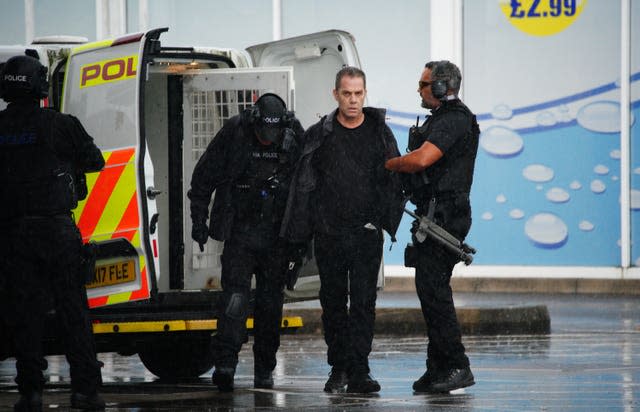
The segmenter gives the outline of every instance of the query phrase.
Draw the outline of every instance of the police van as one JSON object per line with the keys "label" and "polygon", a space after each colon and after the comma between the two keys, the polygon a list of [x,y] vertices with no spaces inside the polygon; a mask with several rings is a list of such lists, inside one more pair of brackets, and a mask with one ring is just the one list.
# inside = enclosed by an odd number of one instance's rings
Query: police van
{"label": "police van", "polygon": [[[113,351],[126,355],[138,353],[146,368],[161,378],[196,377],[214,366],[209,346],[210,335],[215,331],[220,293],[220,258],[223,243],[209,239],[203,252],[191,238],[191,222],[187,195],[194,166],[211,140],[226,120],[250,106],[265,92],[276,92],[296,114],[305,128],[336,107],[331,91],[337,71],[345,65],[360,67],[354,40],[349,33],[333,30],[251,46],[243,51],[222,48],[166,47],[159,38],[167,29],[161,28],[113,39],[71,46],[42,44],[36,47],[42,61],[49,67],[51,88],[48,105],[78,118],[103,152],[106,164],[102,172],[87,174],[88,195],[73,212],[85,242],[93,242],[98,246],[94,279],[86,286],[98,351]],[[286,292],[286,301],[317,298],[320,282],[312,259],[303,268],[295,290]],[[283,318],[282,329],[294,329],[302,324],[300,317]],[[0,48],[0,61],[24,52],[24,47],[11,50]],[[47,353],[60,353],[53,338]]]}

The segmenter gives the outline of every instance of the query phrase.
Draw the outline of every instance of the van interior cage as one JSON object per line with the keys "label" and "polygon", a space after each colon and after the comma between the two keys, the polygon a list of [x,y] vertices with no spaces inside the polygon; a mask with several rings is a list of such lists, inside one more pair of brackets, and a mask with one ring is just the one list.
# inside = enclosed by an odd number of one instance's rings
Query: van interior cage
{"label": "van interior cage", "polygon": [[192,159],[195,163],[200,158],[215,135],[222,127],[228,119],[243,112],[246,108],[251,107],[260,96],[260,90],[252,89],[245,90],[226,90],[204,91],[195,91],[191,92],[192,136],[193,143],[192,148]]}
{"label": "van interior cage", "polygon": [[[196,164],[213,138],[223,126],[226,121],[232,117],[241,113],[247,108],[251,107],[260,96],[260,90],[253,89],[237,90],[194,91],[190,93],[192,105],[191,109],[192,119],[191,123],[192,137],[191,160]],[[192,269],[205,269],[221,265],[222,243],[210,241],[205,246],[205,250],[201,252],[197,243],[193,242],[192,253]],[[213,200],[208,209],[212,207]]]}
{"label": "van interior cage", "polygon": [[255,103],[262,94],[274,93],[282,97],[288,107],[292,108],[293,86],[293,69],[289,67],[271,68],[223,69],[207,69],[184,77],[183,86],[183,128],[184,134],[182,142],[183,162],[184,246],[184,285],[186,289],[217,288],[219,284],[223,243],[210,239],[204,247],[204,251],[200,251],[199,245],[191,239],[191,220],[189,210],[189,200],[187,195],[194,167],[210,143],[226,122],[232,117],[240,114]]}

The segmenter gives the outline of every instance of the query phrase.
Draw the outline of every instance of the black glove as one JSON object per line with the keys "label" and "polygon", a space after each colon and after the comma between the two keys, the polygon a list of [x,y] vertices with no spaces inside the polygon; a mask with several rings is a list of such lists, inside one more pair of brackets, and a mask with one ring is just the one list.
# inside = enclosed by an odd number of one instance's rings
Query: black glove
{"label": "black glove", "polygon": [[284,151],[288,153],[291,152],[296,149],[297,145],[295,133],[291,128],[285,128],[283,132],[283,136],[282,147]]}
{"label": "black glove", "polygon": [[192,239],[198,243],[202,253],[204,250],[204,246],[207,242],[209,234],[209,230],[207,226],[205,221],[201,220],[194,220],[192,226]]}
{"label": "black glove", "polygon": [[285,268],[286,272],[286,288],[291,291],[293,290],[298,279],[300,271],[303,265],[303,259],[307,251],[307,244],[303,243],[291,243],[287,245],[286,252],[286,261],[287,267]]}
{"label": "black glove", "polygon": [[82,284],[89,284],[93,282],[95,277],[95,269],[98,247],[94,241],[90,241],[89,243],[83,244],[81,256],[82,261],[80,271],[80,275]]}

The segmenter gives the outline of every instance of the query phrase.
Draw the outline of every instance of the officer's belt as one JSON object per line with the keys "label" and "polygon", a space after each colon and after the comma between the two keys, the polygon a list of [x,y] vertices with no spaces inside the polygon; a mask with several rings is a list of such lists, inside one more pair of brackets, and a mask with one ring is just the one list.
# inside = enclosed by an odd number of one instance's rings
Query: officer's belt
{"label": "officer's belt", "polygon": [[470,193],[459,191],[449,191],[445,192],[435,193],[428,192],[424,194],[423,199],[434,199],[437,201],[444,201],[453,199],[465,196],[468,197]]}
{"label": "officer's belt", "polygon": [[433,214],[434,216],[436,206],[439,202],[451,200],[460,197],[464,196],[469,197],[469,192],[447,191],[449,192],[443,192],[436,195],[429,195],[424,198],[429,199],[428,206],[420,205],[417,210],[418,214],[422,214],[426,211],[426,215],[429,219],[433,219]]}

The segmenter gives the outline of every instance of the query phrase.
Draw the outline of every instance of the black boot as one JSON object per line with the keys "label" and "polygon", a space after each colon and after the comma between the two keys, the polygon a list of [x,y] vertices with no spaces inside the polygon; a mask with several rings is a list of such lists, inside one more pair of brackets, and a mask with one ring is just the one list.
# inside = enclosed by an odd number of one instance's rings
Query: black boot
{"label": "black boot", "polygon": [[261,368],[254,368],[254,388],[265,389],[272,389],[274,385],[273,377],[272,372]]}
{"label": "black boot", "polygon": [[39,392],[33,392],[27,395],[21,395],[20,398],[16,404],[14,404],[14,412],[42,412],[42,394]]}
{"label": "black boot", "polygon": [[458,389],[474,385],[475,384],[474,377],[469,367],[459,369],[451,369],[439,377],[431,384],[429,392],[436,393],[446,393]]}
{"label": "black boot", "polygon": [[324,391],[330,393],[339,393],[344,392],[348,382],[348,379],[346,371],[335,368],[332,368],[329,378],[325,384]]}
{"label": "black boot", "polygon": [[420,378],[413,383],[413,388],[414,392],[430,393],[432,389],[431,387],[433,383],[437,380],[441,373],[434,372],[432,369],[428,369]]}
{"label": "black boot", "polygon": [[83,394],[79,392],[72,392],[71,397],[71,408],[76,409],[80,409],[84,411],[99,411],[104,410],[105,406],[105,401],[101,398],[97,392],[90,394]]}
{"label": "black boot", "polygon": [[235,368],[229,367],[216,367],[212,375],[212,381],[214,385],[216,385],[221,392],[232,392],[234,389],[234,382]]}
{"label": "black boot", "polygon": [[348,381],[347,392],[352,393],[372,393],[380,391],[380,386],[378,382],[373,378],[371,374],[365,373],[356,373],[350,376]]}

